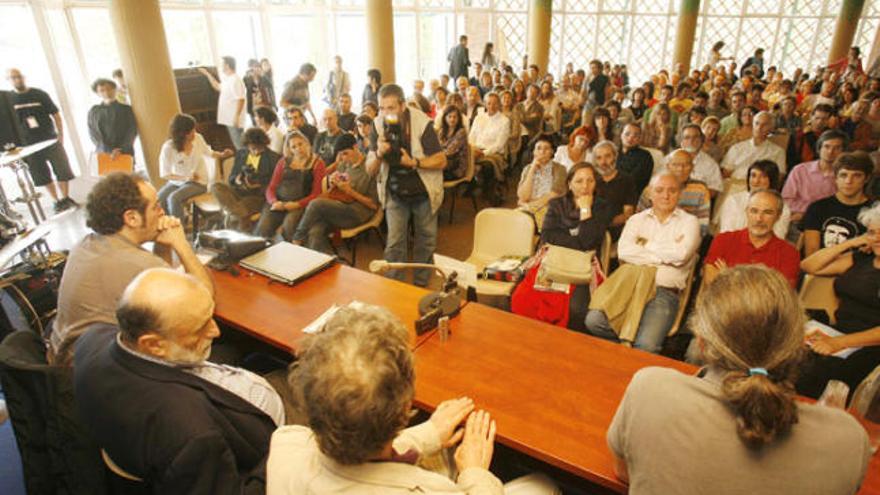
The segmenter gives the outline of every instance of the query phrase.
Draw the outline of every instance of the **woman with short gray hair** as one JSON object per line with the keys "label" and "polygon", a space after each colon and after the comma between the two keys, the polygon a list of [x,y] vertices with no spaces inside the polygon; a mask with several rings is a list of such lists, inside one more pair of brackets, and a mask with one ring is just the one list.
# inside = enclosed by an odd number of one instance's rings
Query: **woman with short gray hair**
{"label": "woman with short gray hair", "polygon": [[[814,355],[805,375],[798,385],[799,392],[816,398],[823,390],[828,380],[835,379],[848,383],[852,392],[880,363],[880,201],[871,207],[862,210],[857,218],[867,229],[867,233],[836,245],[820,249],[801,262],[801,269],[808,274],[834,277],[834,291],[839,301],[834,325],[843,335],[831,337],[809,331],[808,340]],[[848,348],[860,348],[845,358],[835,357],[836,353]]]}
{"label": "woman with short gray hair", "polygon": [[[310,427],[300,426],[282,427],[273,434],[267,466],[267,495],[337,494],[454,493],[532,494],[557,493],[553,483],[543,477],[531,475],[504,485],[489,471],[496,428],[488,413],[474,410],[473,400],[465,397],[442,402],[425,423],[408,428],[414,391],[414,369],[409,334],[401,322],[384,308],[354,303],[338,310],[319,333],[307,336],[289,381],[305,405]],[[455,447],[455,466],[443,466],[446,471],[457,471],[457,479],[418,466],[419,460],[440,458],[441,449]]]}
{"label": "woman with short gray hair", "polygon": [[615,458],[617,476],[630,482],[630,495],[682,493],[803,493],[837,495],[857,493],[872,455],[866,432],[856,420],[843,410],[795,401],[794,383],[803,356],[804,312],[797,295],[779,272],[761,265],[741,265],[723,271],[700,291],[690,323],[707,366],[696,376],[689,376],[675,370],[657,367],[644,368],[634,375],[609,429],[607,439]]}

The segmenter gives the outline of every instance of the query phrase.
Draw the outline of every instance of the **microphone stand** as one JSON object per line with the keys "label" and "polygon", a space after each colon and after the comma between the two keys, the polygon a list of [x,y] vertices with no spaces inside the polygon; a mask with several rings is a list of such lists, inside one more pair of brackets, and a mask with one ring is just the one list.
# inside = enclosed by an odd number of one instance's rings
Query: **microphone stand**
{"label": "microphone stand", "polygon": [[420,317],[415,323],[415,329],[418,336],[437,327],[440,318],[445,317],[452,318],[460,312],[461,304],[461,290],[458,284],[458,274],[454,271],[447,273],[435,265],[423,263],[395,263],[378,260],[370,263],[370,272],[379,273],[392,269],[432,269],[442,276],[443,282],[440,291],[434,291],[422,297],[419,302],[418,307]]}

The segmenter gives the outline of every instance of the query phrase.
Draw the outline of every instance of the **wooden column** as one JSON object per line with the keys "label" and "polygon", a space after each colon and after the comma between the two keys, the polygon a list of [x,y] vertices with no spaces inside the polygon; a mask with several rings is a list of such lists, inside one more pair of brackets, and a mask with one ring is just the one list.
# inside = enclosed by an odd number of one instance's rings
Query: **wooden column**
{"label": "wooden column", "polygon": [[673,63],[673,67],[679,64],[683,65],[685,75],[689,73],[695,39],[697,23],[700,5],[700,0],[681,0],[681,5],[677,23],[677,28]]}
{"label": "wooden column", "polygon": [[541,74],[545,74],[548,69],[550,47],[552,16],[552,0],[532,0],[529,11],[528,46],[528,64],[534,64],[538,66]]}
{"label": "wooden column", "polygon": [[846,57],[853,42],[864,5],[866,0],[844,0],[839,14],[836,23],[831,46],[827,60],[829,64]]}
{"label": "wooden column", "polygon": [[162,184],[159,175],[159,155],[162,144],[168,137],[168,127],[172,118],[181,111],[158,0],[114,0],[110,2],[110,13],[122,65],[129,92],[129,98],[135,114],[146,163],[146,168],[154,184]]}
{"label": "wooden column", "polygon": [[366,5],[367,38],[368,54],[368,64],[370,68],[376,68],[381,72],[383,84],[395,82],[395,57],[393,12],[391,0],[367,0]]}

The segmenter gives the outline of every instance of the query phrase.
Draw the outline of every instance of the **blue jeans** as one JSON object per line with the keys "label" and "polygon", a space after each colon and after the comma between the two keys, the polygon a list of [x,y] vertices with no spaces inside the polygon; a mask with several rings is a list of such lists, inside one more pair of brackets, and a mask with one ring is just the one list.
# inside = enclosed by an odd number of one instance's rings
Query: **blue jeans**
{"label": "blue jeans", "polygon": [[303,242],[306,247],[332,255],[332,248],[328,238],[330,230],[343,229],[356,227],[369,219],[369,215],[365,213],[365,208],[360,207],[358,203],[347,203],[327,198],[317,198],[309,203],[293,236],[293,240]]}
{"label": "blue jeans", "polygon": [[207,186],[193,181],[189,181],[180,185],[167,182],[158,192],[158,197],[159,203],[165,210],[167,214],[181,219],[185,216],[184,205],[189,199],[207,192]]}
{"label": "blue jeans", "polygon": [[[407,262],[409,222],[412,218],[414,229],[413,263],[431,263],[436,246],[438,222],[438,216],[436,211],[432,211],[429,198],[413,203],[402,202],[396,199],[389,193],[386,200],[385,210],[388,229],[388,236],[384,256],[386,261],[393,262]],[[414,275],[414,284],[420,286],[427,286],[432,272],[430,269],[417,269]],[[399,280],[404,280],[404,273],[399,270],[390,270],[386,276]]]}
{"label": "blue jeans", "polygon": [[234,126],[226,126],[228,130],[233,146],[236,150],[240,149],[242,146],[242,140],[244,129]]}
{"label": "blue jeans", "polygon": [[[677,290],[657,286],[656,296],[645,306],[633,346],[638,349],[657,354],[661,349],[666,336],[674,322],[679,306],[679,295]],[[586,316],[585,323],[588,332],[592,335],[612,341],[619,342],[617,335],[611,326],[604,312],[600,310],[590,310]]]}

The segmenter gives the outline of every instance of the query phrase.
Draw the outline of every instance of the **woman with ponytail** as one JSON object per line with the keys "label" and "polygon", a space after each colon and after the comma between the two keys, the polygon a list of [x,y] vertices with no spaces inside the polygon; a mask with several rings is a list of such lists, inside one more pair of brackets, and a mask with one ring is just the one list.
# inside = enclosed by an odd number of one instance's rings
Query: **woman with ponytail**
{"label": "woman with ponytail", "polygon": [[794,384],[804,351],[804,310],[790,285],[778,272],[759,265],[743,265],[722,271],[714,281],[701,289],[690,324],[707,365],[694,377],[674,370],[656,367],[642,369],[633,376],[606,436],[616,461],[615,470],[620,478],[630,483],[630,495],[707,493],[856,494],[871,456],[867,435],[855,419],[842,410],[795,401]]}

